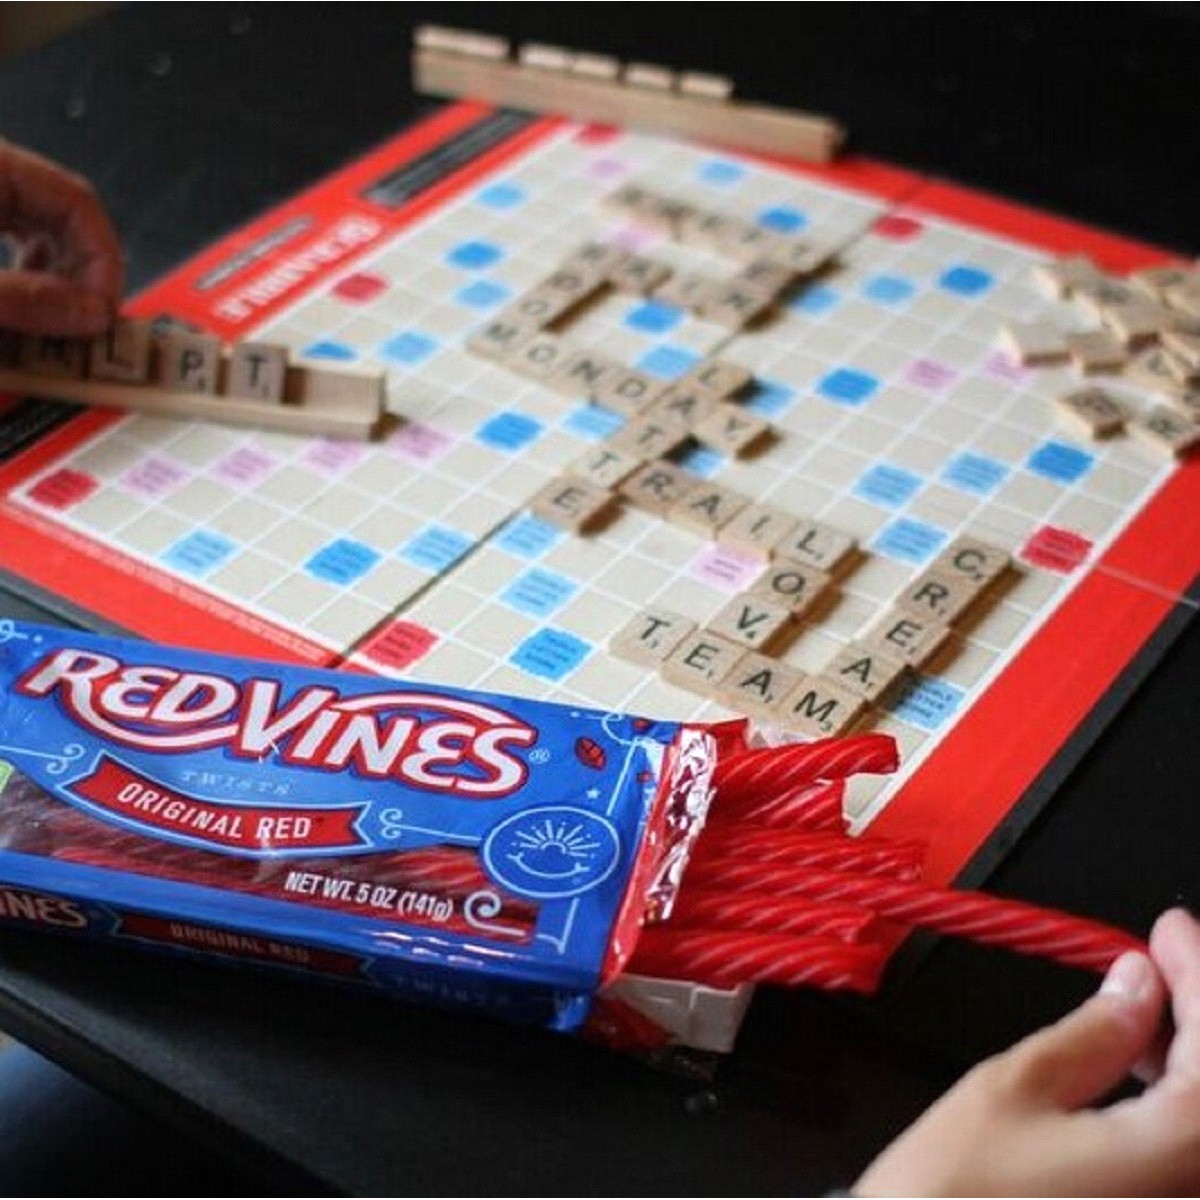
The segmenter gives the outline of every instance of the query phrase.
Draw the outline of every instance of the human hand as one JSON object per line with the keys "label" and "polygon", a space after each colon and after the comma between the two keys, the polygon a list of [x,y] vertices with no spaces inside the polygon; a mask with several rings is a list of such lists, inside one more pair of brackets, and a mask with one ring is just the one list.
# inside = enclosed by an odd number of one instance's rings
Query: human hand
{"label": "human hand", "polygon": [[[1150,956],[1128,952],[1116,961],[1095,995],[1066,1017],[971,1071],[875,1160],[853,1189],[857,1195],[1139,1195],[1196,1194],[1200,1186],[1200,925],[1181,909],[1160,916],[1150,938]],[[1099,1109],[1090,1108],[1134,1070],[1152,1082],[1140,1096]],[[1175,1032],[1164,1034],[1159,1025],[1169,993]]]}
{"label": "human hand", "polygon": [[56,336],[91,336],[103,332],[113,321],[121,295],[123,276],[122,256],[118,238],[93,188],[85,179],[38,155],[0,141],[0,235],[8,235],[16,250],[12,266],[0,270],[0,328]]}

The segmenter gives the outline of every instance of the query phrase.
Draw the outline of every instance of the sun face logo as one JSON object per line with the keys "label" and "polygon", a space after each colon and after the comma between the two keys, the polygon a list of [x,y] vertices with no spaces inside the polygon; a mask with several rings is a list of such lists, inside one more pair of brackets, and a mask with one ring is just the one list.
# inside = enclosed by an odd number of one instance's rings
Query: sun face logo
{"label": "sun face logo", "polygon": [[493,828],[483,846],[483,861],[490,875],[505,889],[534,899],[559,899],[577,895],[598,885],[611,875],[619,860],[620,844],[616,830],[606,819],[587,810],[568,806],[548,806],[513,814]]}

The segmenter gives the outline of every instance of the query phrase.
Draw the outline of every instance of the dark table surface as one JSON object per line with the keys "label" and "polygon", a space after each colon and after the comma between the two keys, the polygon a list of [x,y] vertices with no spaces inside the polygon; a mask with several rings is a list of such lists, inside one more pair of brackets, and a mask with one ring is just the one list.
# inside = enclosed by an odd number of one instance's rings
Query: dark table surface
{"label": "dark table surface", "polygon": [[[1196,5],[1024,6],[890,5],[638,5],[139,5],[115,12],[46,48],[0,66],[0,132],[89,174],[105,197],[128,248],[131,288],[146,283],[207,243],[430,109],[407,91],[407,48],[413,19],[434,20],[732,74],[746,96],[833,112],[848,124],[858,150],[1193,253],[1200,242],[1194,187],[1200,173],[1199,18]],[[0,936],[0,1026],[102,1087],[168,1117],[253,1171],[272,1170],[279,1187],[361,1192],[796,1192],[845,1185],[881,1145],[973,1061],[1065,1010],[1093,985],[1078,973],[975,948],[943,944],[872,1004],[760,992],[736,1053],[710,1088],[656,1074],[618,1056],[563,1039],[261,976],[7,933]],[[1109,919],[1142,932],[1169,903],[1198,900],[1200,622],[1193,622],[990,882],[993,889]],[[0,590],[0,616],[71,620],[61,609],[39,609]]]}

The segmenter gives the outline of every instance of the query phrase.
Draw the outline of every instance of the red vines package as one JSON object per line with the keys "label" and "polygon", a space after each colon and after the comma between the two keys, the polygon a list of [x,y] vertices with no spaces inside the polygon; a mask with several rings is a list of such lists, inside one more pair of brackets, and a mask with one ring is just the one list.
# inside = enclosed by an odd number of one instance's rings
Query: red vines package
{"label": "red vines package", "polygon": [[593,1014],[594,996],[627,964],[649,907],[668,913],[689,848],[704,823],[718,741],[706,729],[526,700],[222,657],[18,623],[0,621],[0,920],[339,975],[445,1005],[483,1009],[561,1030],[580,1030]]}

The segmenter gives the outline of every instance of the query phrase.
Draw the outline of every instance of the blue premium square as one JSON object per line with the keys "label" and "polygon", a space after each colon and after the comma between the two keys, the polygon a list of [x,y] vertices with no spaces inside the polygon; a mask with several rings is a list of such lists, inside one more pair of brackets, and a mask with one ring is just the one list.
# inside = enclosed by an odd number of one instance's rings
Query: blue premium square
{"label": "blue premium square", "polygon": [[939,286],[948,291],[967,297],[976,297],[989,289],[994,284],[994,278],[990,273],[980,268],[966,265],[959,265],[946,270],[938,280]]}
{"label": "blue premium square", "polygon": [[793,207],[780,205],[767,208],[760,212],[758,219],[759,225],[770,230],[783,234],[794,234],[805,228],[809,223],[807,215],[802,211]]}
{"label": "blue premium square", "polygon": [[1027,460],[1026,467],[1032,472],[1057,483],[1066,484],[1074,483],[1087,474],[1095,462],[1094,457],[1076,446],[1056,441],[1048,441],[1034,450]]}
{"label": "blue premium square", "polygon": [[565,603],[577,591],[577,584],[566,577],[541,568],[533,568],[524,572],[511,582],[501,595],[501,601],[522,613],[541,619],[548,617]]}
{"label": "blue premium square", "polygon": [[984,496],[995,490],[1009,476],[1009,468],[1004,464],[989,457],[969,452],[962,452],[953,458],[942,471],[941,480],[953,487],[973,495]]}
{"label": "blue premium square", "polygon": [[624,320],[627,326],[639,332],[650,334],[659,334],[669,332],[683,319],[683,310],[679,307],[654,300],[647,300],[633,306],[626,314]]}
{"label": "blue premium square", "polygon": [[460,289],[453,297],[459,304],[475,309],[485,309],[493,307],[505,301],[511,293],[509,287],[487,279],[478,279]]}
{"label": "blue premium square", "polygon": [[836,403],[851,406],[863,405],[879,388],[879,379],[865,372],[848,368],[838,368],[825,376],[818,382],[817,391],[819,395]]}
{"label": "blue premium square", "polygon": [[456,246],[447,256],[447,261],[450,265],[467,270],[483,270],[496,264],[504,256],[501,248],[493,243],[482,241],[467,241]]}
{"label": "blue premium square", "polygon": [[322,339],[310,344],[303,349],[302,353],[305,357],[332,361],[347,362],[354,361],[358,356],[357,351],[352,347],[344,343],[328,339]]}
{"label": "blue premium square", "polygon": [[838,306],[841,297],[838,290],[828,285],[819,284],[805,288],[787,304],[791,310],[811,316],[818,316],[826,314]]}
{"label": "blue premium square", "polygon": [[963,690],[938,678],[916,675],[908,681],[901,683],[888,707],[892,714],[909,724],[927,731],[935,731],[944,725],[956,712],[965,696]]}
{"label": "blue premium square", "polygon": [[637,360],[636,367],[648,373],[662,378],[671,379],[677,378],[701,360],[701,355],[692,350],[668,344],[662,344],[653,347]]}
{"label": "blue premium square", "polygon": [[437,524],[428,526],[420,532],[399,552],[404,560],[421,569],[435,573],[446,570],[462,557],[474,543],[474,539],[461,531]]}
{"label": "blue premium square", "polygon": [[534,442],[542,433],[542,424],[535,419],[519,412],[503,411],[492,415],[477,431],[476,436],[479,441],[488,446],[509,452],[520,450]]}
{"label": "blue premium square", "polygon": [[594,404],[588,403],[577,408],[567,415],[562,424],[563,428],[590,441],[601,441],[618,431],[626,423],[624,416],[613,411]]}
{"label": "blue premium square", "polygon": [[717,451],[701,445],[689,446],[682,454],[675,456],[674,461],[681,467],[702,478],[709,478],[718,471],[727,459]]}
{"label": "blue premium square", "polygon": [[747,173],[745,167],[733,161],[718,159],[714,159],[703,163],[698,172],[698,177],[702,182],[719,187],[729,187],[743,179]]}
{"label": "blue premium square", "polygon": [[527,197],[525,189],[518,185],[507,182],[496,182],[478,191],[476,198],[478,202],[486,207],[496,210],[504,211],[512,209],[523,203]]}
{"label": "blue premium square", "polygon": [[744,407],[762,417],[771,418],[779,416],[794,400],[794,393],[792,389],[780,383],[766,379],[756,378],[752,391],[744,403]]}
{"label": "blue premium square", "polygon": [[510,657],[511,663],[531,675],[553,681],[561,680],[580,665],[591,652],[593,646],[574,635],[551,628],[544,628],[527,637],[515,650]]}
{"label": "blue premium square", "polygon": [[875,538],[872,548],[880,553],[909,564],[918,565],[925,563],[937,552],[948,539],[946,532],[934,526],[909,518],[899,518],[886,525]]}
{"label": "blue premium square", "polygon": [[853,489],[853,493],[860,498],[872,503],[886,507],[898,507],[911,498],[922,485],[922,478],[904,469],[885,463],[880,463],[871,466],[861,477]]}
{"label": "blue premium square", "polygon": [[438,342],[430,336],[413,330],[406,330],[392,336],[379,347],[379,357],[389,362],[407,366],[417,365],[425,361],[434,354],[438,347]]}
{"label": "blue premium square", "polygon": [[531,515],[521,515],[510,521],[496,537],[495,544],[501,550],[514,556],[526,559],[535,559],[562,539],[563,533],[553,525]]}
{"label": "blue premium square", "polygon": [[205,529],[198,529],[184,536],[167,549],[162,558],[167,565],[181,572],[194,577],[205,576],[228,559],[236,549],[235,543],[221,535]]}
{"label": "blue premium square", "polygon": [[363,543],[347,538],[334,540],[315,552],[305,565],[305,569],[316,578],[340,586],[346,586],[355,582],[368,572],[381,559],[379,553]]}
{"label": "blue premium square", "polygon": [[911,281],[897,276],[879,275],[868,280],[863,287],[862,292],[867,299],[880,304],[891,306],[899,305],[911,298],[915,292],[915,286]]}

